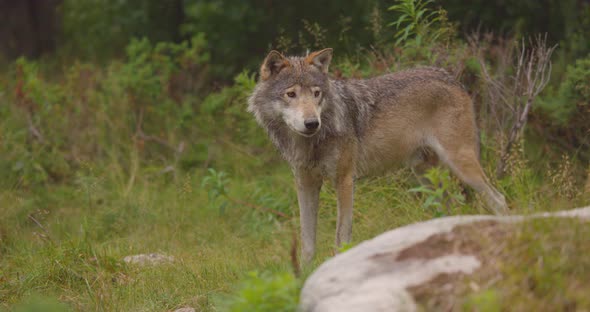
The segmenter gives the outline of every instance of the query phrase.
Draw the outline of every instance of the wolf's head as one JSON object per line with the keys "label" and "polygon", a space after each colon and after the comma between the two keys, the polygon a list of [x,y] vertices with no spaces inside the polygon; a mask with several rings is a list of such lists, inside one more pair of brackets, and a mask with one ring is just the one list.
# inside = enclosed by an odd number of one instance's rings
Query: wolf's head
{"label": "wolf's head", "polygon": [[326,96],[329,92],[328,68],[332,57],[332,49],[328,48],[320,51],[314,52],[305,57],[285,57],[277,51],[271,51],[265,59],[260,70],[260,79],[249,101],[248,110],[254,114],[261,125],[266,126],[277,121],[282,121],[292,131],[302,136],[310,137],[316,134],[322,126],[321,115],[326,105]]}

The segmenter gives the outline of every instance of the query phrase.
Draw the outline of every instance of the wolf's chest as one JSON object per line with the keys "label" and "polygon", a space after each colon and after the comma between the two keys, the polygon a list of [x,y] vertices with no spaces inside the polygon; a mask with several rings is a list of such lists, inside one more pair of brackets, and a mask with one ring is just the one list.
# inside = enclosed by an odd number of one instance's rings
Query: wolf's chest
{"label": "wolf's chest", "polygon": [[285,155],[292,167],[310,170],[311,169],[319,169],[325,177],[333,177],[336,171],[339,156],[339,146],[333,142],[321,142],[321,144],[294,144],[290,150],[290,155]]}

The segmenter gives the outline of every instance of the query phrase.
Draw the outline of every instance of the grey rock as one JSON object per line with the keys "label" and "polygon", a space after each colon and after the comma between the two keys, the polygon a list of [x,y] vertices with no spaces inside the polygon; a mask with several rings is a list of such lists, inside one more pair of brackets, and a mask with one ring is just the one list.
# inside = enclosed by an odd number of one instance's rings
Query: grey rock
{"label": "grey rock", "polygon": [[482,265],[475,255],[463,254],[452,251],[445,255],[432,258],[426,257],[405,258],[400,256],[401,252],[426,240],[433,235],[449,233],[459,225],[468,225],[479,221],[518,222],[528,218],[557,217],[575,217],[590,220],[590,205],[589,207],[551,213],[544,213],[528,216],[459,216],[436,219],[406,226],[384,233],[326,261],[307,279],[301,292],[300,309],[305,312],[358,312],[403,311],[417,311],[417,305],[408,288],[425,284],[441,274],[453,274],[458,273],[471,274]]}
{"label": "grey rock", "polygon": [[174,262],[174,257],[166,255],[155,253],[149,253],[151,254],[146,254],[132,255],[124,257],[123,261],[129,264],[142,265],[155,265]]}
{"label": "grey rock", "polygon": [[174,310],[174,312],[195,312],[197,311],[193,308],[189,307],[185,307],[181,308]]}

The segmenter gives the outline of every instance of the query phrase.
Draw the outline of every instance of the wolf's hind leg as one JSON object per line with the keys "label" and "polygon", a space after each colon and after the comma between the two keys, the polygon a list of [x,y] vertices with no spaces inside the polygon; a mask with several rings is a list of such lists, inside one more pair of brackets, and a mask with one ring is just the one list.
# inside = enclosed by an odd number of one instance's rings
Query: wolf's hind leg
{"label": "wolf's hind leg", "polygon": [[475,146],[468,146],[464,145],[454,146],[453,142],[446,143],[433,140],[431,146],[438,155],[441,160],[464,182],[483,195],[485,201],[488,208],[494,213],[499,215],[507,212],[508,208],[504,196],[490,184],[479,162]]}
{"label": "wolf's hind leg", "polygon": [[316,235],[317,215],[319,204],[319,196],[323,181],[321,175],[313,170],[295,170],[295,177],[297,189],[297,194],[300,211],[301,241],[302,243],[302,254],[303,262],[308,263],[312,260],[315,252]]}

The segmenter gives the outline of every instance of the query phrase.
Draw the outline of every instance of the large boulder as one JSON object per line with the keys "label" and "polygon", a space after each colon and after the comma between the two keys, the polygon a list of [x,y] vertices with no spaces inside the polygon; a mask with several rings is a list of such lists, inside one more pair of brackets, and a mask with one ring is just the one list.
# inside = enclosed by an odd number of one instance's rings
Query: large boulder
{"label": "large boulder", "polygon": [[443,288],[453,288],[452,277],[469,275],[483,268],[492,267],[497,264],[489,258],[502,252],[501,248],[493,248],[501,245],[501,240],[510,240],[514,225],[533,218],[560,217],[575,217],[590,220],[590,207],[566,211],[539,214],[531,216],[461,216],[441,218],[402,227],[382,234],[326,261],[307,279],[301,292],[300,307],[303,312],[323,312],[415,311],[419,310],[416,297],[439,292]]}

